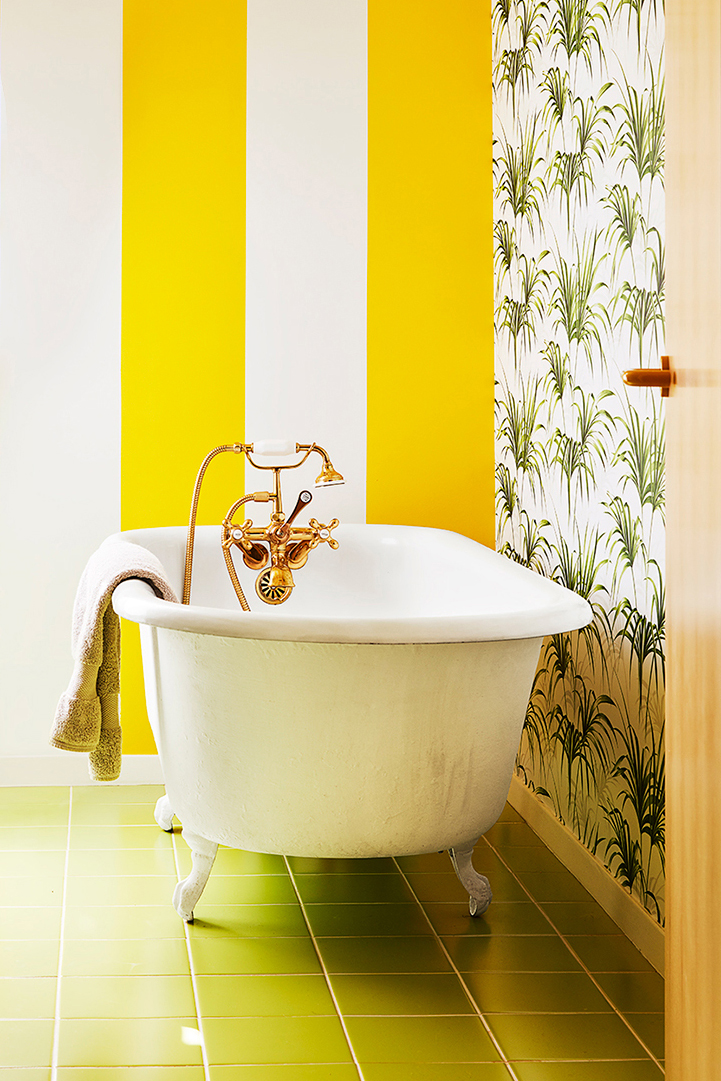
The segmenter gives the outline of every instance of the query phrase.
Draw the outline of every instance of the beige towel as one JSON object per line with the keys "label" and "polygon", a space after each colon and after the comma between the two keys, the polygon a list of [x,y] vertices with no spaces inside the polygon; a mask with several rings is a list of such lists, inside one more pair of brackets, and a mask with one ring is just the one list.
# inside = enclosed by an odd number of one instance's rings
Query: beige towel
{"label": "beige towel", "polygon": [[120,625],[111,603],[112,591],[122,581],[129,578],[139,578],[147,582],[161,598],[177,603],[177,598],[158,559],[147,549],[129,542],[107,539],[90,558],[81,577],[74,604],[72,634],[72,654],[75,666],[69,687],[58,703],[50,743],[60,749],[89,753],[90,773],[94,780],[109,781],[119,777],[121,765],[121,735],[118,710],[120,654]]}

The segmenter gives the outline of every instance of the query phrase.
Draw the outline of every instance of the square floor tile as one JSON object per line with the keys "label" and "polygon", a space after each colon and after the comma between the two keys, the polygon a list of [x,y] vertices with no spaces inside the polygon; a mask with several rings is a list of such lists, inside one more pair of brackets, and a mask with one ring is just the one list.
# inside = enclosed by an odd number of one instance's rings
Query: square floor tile
{"label": "square floor tile", "polygon": [[133,785],[104,783],[99,785],[73,786],[72,794],[74,806],[79,806],[104,804],[143,804],[153,809],[158,799],[166,793],[163,785]]}
{"label": "square floor tile", "polygon": [[664,1012],[665,981],[657,972],[618,972],[616,973],[598,973],[595,978],[616,1007],[621,1013],[636,1012]]}
{"label": "square floor tile", "polygon": [[55,826],[40,826],[32,828],[22,828],[1,826],[0,831],[0,852],[7,851],[32,851],[32,852],[65,850],[67,846],[68,831],[67,827]]}
{"label": "square floor tile", "polygon": [[98,850],[135,849],[157,850],[173,852],[172,837],[154,825],[84,825],[72,824],[70,832],[70,847],[72,851],[85,849]]}
{"label": "square floor tile", "polygon": [[465,974],[465,980],[481,1013],[561,1013],[604,1012],[610,1011],[611,1007],[587,974],[580,972],[544,973],[500,973],[477,972]]}
{"label": "square floor tile", "polygon": [[595,903],[589,893],[569,871],[555,872],[531,872],[519,869],[516,872],[522,883],[529,891],[534,899],[540,901],[582,901]]}
{"label": "square floor tile", "polygon": [[493,1062],[498,1061],[499,1057],[480,1020],[473,1016],[449,1016],[445,1017],[351,1017],[347,1019],[347,1026],[357,1058],[362,1064],[369,1063]]}
{"label": "square floor tile", "polygon": [[147,938],[135,940],[124,939],[112,940],[65,940],[63,959],[63,976],[97,976],[184,975],[189,973],[188,955],[184,939],[161,939]]}
{"label": "square floor tile", "polygon": [[659,1068],[650,1060],[602,1062],[560,1062],[546,1063],[514,1062],[513,1067],[520,1081],[662,1081],[663,1075]]}
{"label": "square floor tile", "polygon": [[210,1018],[203,1022],[208,1060],[214,1064],[249,1063],[315,1063],[328,1062],[337,1063],[353,1061],[338,1017],[309,1017],[294,1017]]}
{"label": "square floor tile", "polygon": [[17,942],[9,941],[0,941],[0,973],[7,977],[48,977],[57,976],[59,951],[59,940],[51,941],[34,941],[22,940]]}
{"label": "square floor tile", "polygon": [[[403,872],[426,873],[448,873],[455,874],[447,851],[398,857],[394,861]],[[483,850],[487,859],[495,860],[498,866],[503,866],[488,845],[483,845]],[[477,849],[481,847],[480,844],[474,852],[474,860],[476,859]]]}
{"label": "square floor tile", "polygon": [[0,788],[0,809],[24,806],[31,808],[35,806],[46,806],[57,804],[68,805],[70,792],[69,786],[9,786]]}
{"label": "square floor tile", "polygon": [[200,1009],[202,1017],[299,1016],[322,1015],[336,1016],[336,1010],[324,977],[320,975],[231,975],[197,976],[196,981],[200,1004]]}
{"label": "square floor tile", "polygon": [[433,934],[418,904],[393,903],[389,904],[307,904],[305,910],[314,935],[319,936],[400,936]]}
{"label": "square floor tile", "polygon": [[499,821],[484,835],[486,840],[493,846],[536,846],[545,847],[540,838],[524,821],[520,819],[516,821]]}
{"label": "square floor tile", "polygon": [[183,1027],[197,1031],[197,1020],[194,1016],[185,1018],[81,1019],[65,1019],[60,1023],[59,1064],[63,1066],[91,1066],[178,1065],[202,1063],[200,1047],[183,1042]]}
{"label": "square floor tile", "polygon": [[561,861],[556,858],[547,848],[541,845],[518,846],[514,845],[497,845],[495,850],[505,863],[515,872],[562,873],[567,870]]}
{"label": "square floor tile", "polygon": [[509,1081],[509,1075],[503,1063],[417,1063],[364,1063],[363,1068],[364,1081]]}
{"label": "square floor tile", "polygon": [[205,903],[210,905],[227,904],[297,904],[297,897],[290,879],[287,875],[248,875],[220,876],[214,877],[212,873],[198,905]]}
{"label": "square floor tile", "polygon": [[62,979],[61,998],[61,1017],[66,1018],[136,1018],[144,1017],[161,1018],[188,1017],[196,1011],[192,983],[189,976],[147,976],[67,977]]}
{"label": "square floor tile", "polygon": [[360,1081],[356,1065],[349,1063],[322,1064],[303,1064],[281,1065],[263,1064],[241,1065],[210,1065],[210,1081]]}
{"label": "square floor tile", "polygon": [[[283,857],[278,855],[257,853],[220,846],[211,872],[213,876],[241,875],[254,876],[281,875],[287,877],[287,869]],[[192,855],[186,843],[179,843],[178,847],[178,858],[181,874],[186,875],[190,872],[192,864]]]}
{"label": "square floor tile", "polygon": [[131,826],[137,825],[158,827],[154,824],[153,811],[153,805],[139,803],[116,803],[88,802],[78,803],[74,799],[72,813],[72,826],[98,826],[102,825]]}
{"label": "square floor tile", "polygon": [[63,893],[63,877],[40,877],[36,878],[26,877],[6,877],[0,878],[0,907],[44,907],[61,905]]}
{"label": "square floor tile", "polygon": [[50,1066],[45,1067],[12,1067],[4,1068],[2,1074],[2,1081],[51,1081],[52,1071]]}
{"label": "square floor tile", "polygon": [[389,857],[362,859],[330,859],[290,856],[287,861],[294,874],[366,874],[395,873],[397,869],[394,859]]}
{"label": "square floor tile", "polygon": [[618,926],[595,901],[585,902],[552,902],[546,901],[541,904],[543,910],[561,934],[566,935],[615,935],[619,933]]}
{"label": "square floor tile", "polygon": [[170,903],[153,906],[103,906],[67,908],[65,915],[65,939],[162,939],[169,938],[184,939],[184,923]]}
{"label": "square floor tile", "polygon": [[425,972],[447,972],[451,970],[449,962],[433,936],[389,937],[319,937],[316,941],[327,970],[331,973],[366,973],[381,972],[402,973]]}
{"label": "square floor tile", "polygon": [[191,948],[195,971],[200,974],[216,975],[227,974],[314,974],[322,971],[311,939],[293,938],[270,938],[244,939],[242,940],[226,938],[220,939],[193,938]]}
{"label": "square floor tile", "polygon": [[41,1020],[15,1019],[13,1020],[0,1020],[0,1067],[51,1066],[51,1061],[54,1020]]}
{"label": "square floor tile", "polygon": [[619,972],[623,971],[646,972],[655,972],[651,965],[625,936],[618,933],[614,935],[584,935],[580,936],[570,935],[566,936],[570,946],[578,955],[591,972]]}
{"label": "square floor tile", "polygon": [[294,880],[303,903],[340,904],[377,903],[391,904],[396,903],[412,903],[414,898],[402,876],[397,871],[393,874],[345,874],[341,873],[327,874],[297,874]]}
{"label": "square floor tile", "polygon": [[437,933],[442,936],[467,935],[533,935],[556,934],[537,906],[531,903],[515,902],[493,902],[481,917],[470,917],[467,904],[425,902],[423,906],[428,914]]}
{"label": "square floor tile", "polygon": [[102,1073],[95,1067],[70,1067],[60,1068],[57,1073],[58,1081],[204,1081],[205,1074],[202,1066],[134,1066],[130,1067],[102,1067]]}
{"label": "square floor tile", "polygon": [[173,877],[161,875],[136,878],[116,877],[75,877],[67,879],[66,902],[67,906],[79,906],[83,907],[96,906],[170,905],[177,880]]}
{"label": "square floor tile", "polygon": [[28,851],[18,850],[4,853],[2,860],[2,873],[4,877],[13,878],[17,877],[42,878],[49,877],[62,879],[65,869],[66,854],[65,850],[44,851]]}
{"label": "square floor tile", "polygon": [[487,1020],[506,1056],[511,1060],[522,1059],[560,1060],[577,1059],[621,1059],[646,1057],[642,1047],[620,1018],[614,1013],[590,1014],[557,1014],[552,1017],[536,1014],[490,1014]]}
{"label": "square floor tile", "polygon": [[59,939],[62,912],[61,907],[57,906],[29,907],[7,907],[2,910],[0,921],[0,941],[9,940],[51,940],[55,942]]}
{"label": "square floor tile", "polygon": [[38,978],[0,978],[0,1018],[6,1019],[19,1018],[53,1019],[55,1015],[55,1007],[57,980],[53,977],[42,977]]}
{"label": "square floor tile", "polygon": [[663,1013],[625,1013],[624,1017],[652,1054],[661,1060],[664,1056],[664,1023],[665,1019]]}
{"label": "square floor tile", "polygon": [[[456,879],[456,875],[448,852],[442,852],[419,856],[401,857],[396,861],[404,874],[447,874]],[[505,866],[500,858],[488,844],[481,842],[473,850],[472,861],[474,868],[481,873],[488,875],[501,871],[507,873]]]}
{"label": "square floor tile", "polygon": [[296,904],[232,905],[205,905],[202,900],[196,907],[196,913],[201,913],[188,928],[191,938],[251,938],[268,936],[289,937],[308,937],[307,927],[300,906]]}
{"label": "square floor tile", "polygon": [[68,874],[74,877],[81,876],[90,877],[107,876],[150,876],[165,875],[177,880],[174,855],[171,849],[164,846],[157,849],[118,849],[100,850],[72,849],[69,854],[68,867]]}
{"label": "square floor tile", "polygon": [[456,975],[452,973],[383,974],[379,973],[362,975],[338,974],[331,975],[331,984],[343,1015],[400,1015],[404,1016],[421,1015],[471,1014],[475,1012]]}
{"label": "square floor tile", "polygon": [[460,972],[579,972],[582,968],[558,935],[551,935],[529,936],[499,935],[490,936],[468,935],[464,937],[444,937],[442,941]]}
{"label": "square floor tile", "polygon": [[[453,902],[468,905],[469,893],[453,873],[420,873],[408,872],[408,880],[420,902]],[[476,866],[476,870],[488,877],[495,902],[520,901],[526,903],[529,899],[527,893],[511,874],[502,867],[494,869]]]}

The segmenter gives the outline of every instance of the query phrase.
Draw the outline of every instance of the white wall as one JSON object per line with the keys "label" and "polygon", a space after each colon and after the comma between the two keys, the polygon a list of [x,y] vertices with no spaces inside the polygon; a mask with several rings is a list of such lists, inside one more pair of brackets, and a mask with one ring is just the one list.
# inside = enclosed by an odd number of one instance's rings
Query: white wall
{"label": "white wall", "polygon": [[[323,444],[346,481],[345,486],[315,493],[311,513],[322,521],[337,516],[345,521],[365,521],[366,379],[367,97],[367,0],[248,0],[246,392],[245,439],[284,438]],[[301,484],[311,487],[321,461],[316,455],[288,485],[289,494]],[[258,474],[249,471],[249,488],[259,488]]]}
{"label": "white wall", "polygon": [[[0,756],[49,755],[48,738],[56,703],[71,676],[70,623],[74,592],[86,559],[107,534],[119,529],[122,0],[2,0],[0,15],[1,72],[7,119],[2,135],[0,246],[2,285],[0,295]],[[1,775],[10,784],[8,762]]]}

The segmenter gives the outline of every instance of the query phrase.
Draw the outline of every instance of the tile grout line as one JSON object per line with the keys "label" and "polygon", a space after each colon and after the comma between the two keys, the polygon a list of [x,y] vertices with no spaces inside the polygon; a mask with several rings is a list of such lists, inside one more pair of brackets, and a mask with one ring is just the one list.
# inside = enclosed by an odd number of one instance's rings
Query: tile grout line
{"label": "tile grout line", "polygon": [[51,1064],[51,1081],[57,1081],[59,1053],[59,1043],[61,1015],[61,987],[64,950],[66,903],[68,883],[68,874],[70,847],[73,800],[73,786],[69,786],[69,794],[66,847],[63,878],[63,889],[62,893],[58,953],[57,978]]}
{"label": "tile grout line", "polygon": [[398,863],[397,859],[393,857],[394,862],[398,870],[415,899],[439,946],[459,981],[472,1007],[482,1024],[488,1036],[499,1055],[512,1081],[519,1081],[518,1077],[495,1035],[491,1029],[484,1015],[475,1001],[466,982],[458,969],[444,943],[432,923],[420,899],[416,893],[405,872]]}
{"label": "tile grout line", "polygon": [[665,1075],[665,1070],[657,1058],[621,1012],[568,941],[565,935],[561,933],[543,907],[540,902],[535,899],[529,890],[500,852],[491,842],[484,838],[485,842],[512,875],[561,940],[588,977],[610,1006],[613,1011],[625,1025],[663,1075]]}
{"label": "tile grout line", "polygon": [[[178,914],[178,919],[182,920],[189,967],[191,984],[200,1039],[200,1047],[205,1081],[210,1081],[210,1071],[198,992],[195,971],[190,942],[190,936],[187,923]],[[177,847],[177,835],[174,827],[170,832],[177,879],[178,883],[182,880]]]}
{"label": "tile grout line", "polygon": [[353,1062],[356,1067],[360,1081],[364,1081],[364,1076],[362,1068],[359,1062],[349,1034],[345,1020],[330,980],[330,977],[308,917],[305,906],[298,889],[293,872],[286,856],[282,856],[305,923],[314,949],[321,967],[325,981],[344,1034]]}

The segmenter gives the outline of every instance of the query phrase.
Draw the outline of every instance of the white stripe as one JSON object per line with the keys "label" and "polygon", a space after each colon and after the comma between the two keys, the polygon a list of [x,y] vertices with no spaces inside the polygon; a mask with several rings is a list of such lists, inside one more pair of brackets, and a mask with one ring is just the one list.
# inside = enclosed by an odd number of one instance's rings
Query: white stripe
{"label": "white stripe", "polygon": [[0,302],[0,503],[3,525],[0,536],[0,744],[5,755],[45,754],[55,705],[73,670],[69,642],[73,596],[86,559],[103,538],[119,528],[120,431],[121,70],[122,0],[1,0],[2,74],[7,119],[2,157],[2,292]]}
{"label": "white stripe", "polygon": [[[245,439],[285,438],[324,445],[347,484],[317,494],[310,512],[322,521],[336,515],[344,521],[365,521],[367,160],[367,0],[248,0],[246,372]],[[287,509],[300,486],[311,486],[321,460],[314,455],[313,462],[288,479]],[[249,488],[265,487],[252,470]]]}

